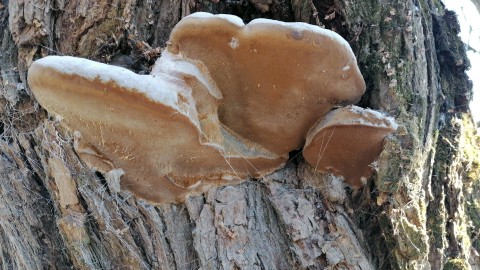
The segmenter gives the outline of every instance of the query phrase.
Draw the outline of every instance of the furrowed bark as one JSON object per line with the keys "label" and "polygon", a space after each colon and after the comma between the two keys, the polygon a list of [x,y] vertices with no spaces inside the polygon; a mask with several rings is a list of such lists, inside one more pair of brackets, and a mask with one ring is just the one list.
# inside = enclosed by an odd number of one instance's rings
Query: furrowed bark
{"label": "furrowed bark", "polygon": [[[459,269],[478,268],[479,190],[479,172],[478,139],[467,107],[471,86],[464,72],[468,65],[463,46],[457,37],[458,27],[453,14],[445,10],[439,1],[295,1],[249,1],[135,0],[93,1],[34,0],[30,1],[4,1],[0,6],[1,41],[0,68],[0,239],[0,268],[5,269],[270,269]],[[400,126],[396,134],[385,142],[385,150],[377,161],[378,172],[369,185],[358,191],[346,190],[338,179],[317,174],[295,152],[285,168],[262,179],[248,181],[240,185],[213,189],[204,195],[190,198],[185,204],[153,206],[111,186],[110,179],[87,169],[73,149],[73,135],[38,105],[27,84],[26,71],[33,60],[51,54],[78,56],[126,67],[138,73],[147,73],[165,45],[172,27],[184,16],[196,11],[236,14],[246,21],[261,17],[290,21],[304,21],[334,30],[348,40],[354,50],[367,85],[367,92],[359,105],[384,111],[395,117]]]}

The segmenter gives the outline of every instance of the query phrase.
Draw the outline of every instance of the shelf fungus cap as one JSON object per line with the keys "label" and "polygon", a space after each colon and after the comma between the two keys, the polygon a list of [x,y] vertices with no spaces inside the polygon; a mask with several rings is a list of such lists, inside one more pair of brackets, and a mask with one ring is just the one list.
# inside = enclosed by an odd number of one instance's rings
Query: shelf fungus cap
{"label": "shelf fungus cap", "polygon": [[[189,195],[203,192],[213,186],[237,183],[250,177],[258,177],[275,170],[284,164],[286,158],[264,151],[249,148],[243,145],[221,128],[215,109],[215,97],[210,97],[206,100],[194,100],[191,87],[204,88],[203,92],[208,93],[205,79],[195,77],[199,72],[184,66],[174,74],[139,75],[122,68],[73,57],[48,56],[34,62],[28,72],[28,82],[39,103],[49,112],[60,117],[63,123],[74,132],[76,138],[75,149],[84,162],[92,168],[105,173],[111,170],[122,169],[124,174],[121,178],[121,187],[130,191],[142,198],[155,203],[179,202]],[[198,110],[198,104],[211,101],[212,105]],[[183,72],[189,76],[189,81],[178,74]]]}
{"label": "shelf fungus cap", "polygon": [[184,18],[174,28],[169,39],[167,51],[203,68],[222,91],[223,98],[218,110],[220,121],[239,137],[261,144],[268,150],[281,155],[300,148],[303,144],[308,130],[320,119],[335,107],[358,103],[365,90],[365,83],[356,63],[356,59],[347,41],[334,32],[304,23],[288,23],[265,19],[256,19],[245,25],[239,17],[228,15],[214,15],[207,13],[195,13]]}
{"label": "shelf fungus cap", "polygon": [[373,171],[372,164],[382,151],[384,138],[388,135],[392,133],[398,128],[393,118],[384,115],[380,112],[351,105],[332,111],[322,120],[309,131],[303,151],[303,155],[306,161],[317,170],[323,172],[328,172],[338,175],[343,176],[346,182],[357,188],[363,186],[365,182],[371,175]]}

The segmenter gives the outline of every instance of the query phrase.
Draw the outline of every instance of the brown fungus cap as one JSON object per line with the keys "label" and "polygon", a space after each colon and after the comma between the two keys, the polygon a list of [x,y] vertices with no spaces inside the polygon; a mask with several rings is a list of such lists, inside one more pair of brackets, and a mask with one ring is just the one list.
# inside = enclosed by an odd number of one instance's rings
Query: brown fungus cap
{"label": "brown fungus cap", "polygon": [[314,26],[302,23],[287,23],[263,19],[254,20],[246,25],[237,17],[229,15],[214,15],[206,13],[195,13],[181,20],[172,31],[168,45],[169,52],[204,69],[213,80],[224,96],[218,109],[220,121],[239,138],[260,144],[273,153],[281,155],[301,147],[305,140],[305,136],[310,127],[334,107],[357,103],[365,90],[365,84],[356,63],[356,59],[348,43],[336,33]]}
{"label": "brown fungus cap", "polygon": [[[189,84],[181,78],[166,74],[154,76],[150,75],[138,75],[125,69],[94,62],[82,58],[50,56],[34,62],[29,70],[28,81],[31,88],[40,104],[51,113],[60,116],[68,127],[77,133],[76,149],[82,159],[91,167],[105,173],[116,168],[121,168],[125,173],[121,178],[121,186],[143,198],[156,203],[174,202],[181,201],[188,195],[203,192],[212,186],[235,183],[250,176],[258,177],[274,170],[283,165],[286,158],[266,152],[260,152],[242,145],[233,137],[221,129],[208,132],[220,136],[211,140],[201,128],[202,124],[195,106],[196,102],[190,94],[192,85],[198,88],[205,86],[191,75]],[[203,115],[211,118],[210,122],[218,122],[215,116],[204,111]]]}
{"label": "brown fungus cap", "polygon": [[346,182],[356,188],[360,187],[364,184],[364,180],[368,179],[372,173],[373,169],[371,165],[380,154],[382,150],[385,137],[396,130],[397,126],[393,118],[388,117],[376,111],[365,109],[355,106],[348,106],[331,111],[327,116],[310,130],[307,136],[307,140],[303,150],[303,155],[307,162],[317,170],[323,172],[330,172],[344,177]]}

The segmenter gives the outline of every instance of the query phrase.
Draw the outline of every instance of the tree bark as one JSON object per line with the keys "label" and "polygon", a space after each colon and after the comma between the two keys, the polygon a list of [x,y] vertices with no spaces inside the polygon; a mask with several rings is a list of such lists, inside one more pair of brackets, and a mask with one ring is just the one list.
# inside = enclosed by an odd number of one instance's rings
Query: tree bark
{"label": "tree bark", "polygon": [[[457,36],[459,29],[455,16],[435,0],[380,1],[316,0],[211,0],[13,0],[0,3],[1,45],[0,70],[0,268],[6,269],[354,269],[476,269],[480,267],[478,234],[480,229],[480,143],[467,107],[472,87],[464,72],[469,66],[464,47]],[[337,178],[316,173],[295,153],[284,168],[262,179],[251,180],[239,185],[211,189],[204,195],[189,198],[185,203],[153,206],[125,191],[116,193],[102,175],[86,168],[73,149],[73,136],[58,119],[52,118],[38,105],[27,84],[27,70],[33,60],[49,55],[72,55],[123,66],[139,73],[147,73],[165,45],[172,27],[183,17],[195,11],[236,14],[247,22],[260,17],[316,24],[338,32],[352,45],[368,89],[359,105],[384,111],[395,117],[400,126],[396,134],[385,141],[385,150],[377,161],[378,171],[363,189],[355,191],[346,187]]]}

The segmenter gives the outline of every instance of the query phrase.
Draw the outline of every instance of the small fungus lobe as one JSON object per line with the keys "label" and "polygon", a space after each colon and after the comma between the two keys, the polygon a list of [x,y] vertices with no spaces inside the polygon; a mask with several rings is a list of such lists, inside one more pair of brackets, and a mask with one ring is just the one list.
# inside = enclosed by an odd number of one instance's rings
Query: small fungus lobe
{"label": "small fungus lobe", "polygon": [[344,177],[346,182],[355,187],[360,187],[364,185],[366,180],[371,174],[373,169],[370,165],[380,154],[382,150],[384,138],[389,134],[393,133],[397,129],[397,125],[393,119],[373,110],[360,108],[356,106],[351,105],[331,111],[309,131],[303,151],[303,155],[306,161],[316,169],[323,172],[327,171]]}
{"label": "small fungus lobe", "polygon": [[139,75],[121,67],[112,66],[74,57],[49,56],[34,62],[29,69],[28,82],[39,103],[50,113],[59,117],[75,134],[74,146],[81,159],[91,168],[106,174],[118,170],[121,188],[128,190],[140,197],[155,203],[182,202],[187,196],[204,192],[211,187],[238,183],[252,177],[261,177],[282,167],[287,160],[289,152],[304,147],[305,160],[321,171],[327,171],[344,176],[347,182],[355,186],[360,179],[369,177],[368,165],[379,155],[384,137],[395,130],[394,121],[377,112],[351,106],[334,110],[340,104],[356,104],[365,91],[365,83],[356,64],[356,60],[348,43],[336,33],[305,23],[287,23],[264,19],[256,19],[246,25],[236,16],[195,13],[182,19],[173,29],[166,48],[155,64],[150,75]]}

